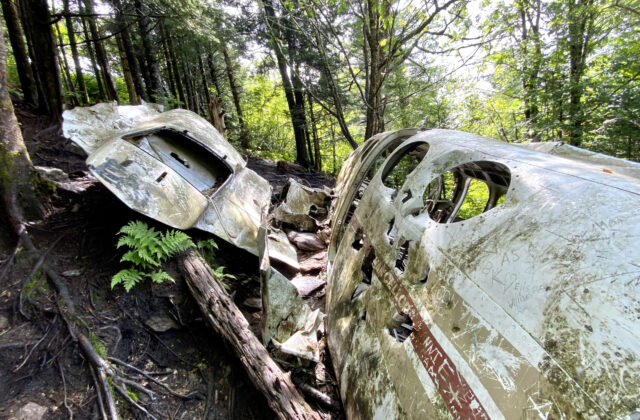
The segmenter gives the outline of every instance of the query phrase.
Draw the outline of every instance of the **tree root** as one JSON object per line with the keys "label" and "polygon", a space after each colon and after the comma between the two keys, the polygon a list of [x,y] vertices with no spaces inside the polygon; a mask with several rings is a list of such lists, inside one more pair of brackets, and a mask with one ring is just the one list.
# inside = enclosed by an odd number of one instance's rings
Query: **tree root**
{"label": "tree root", "polygon": [[67,391],[66,382],[64,374],[61,363],[58,360],[58,363],[57,363],[61,377],[63,385],[64,400],[63,401],[64,405],[67,410],[69,416],[69,420],[73,420],[73,412],[67,401]]}
{"label": "tree root", "polygon": [[[98,402],[98,409],[102,418],[106,420],[115,420],[119,418],[114,396],[114,390],[133,407],[152,419],[157,419],[144,406],[133,398],[130,389],[140,392],[152,401],[155,397],[156,393],[136,381],[129,378],[106,360],[100,355],[85,334],[81,332],[79,326],[90,332],[90,329],[84,320],[76,314],[75,306],[64,279],[47,264],[45,258],[51,248],[41,255],[31,240],[26,230],[24,223],[20,222],[17,226],[19,241],[38,259],[30,278],[41,268],[50,280],[60,298],[57,302],[59,314],[64,321],[72,339],[77,342],[83,354],[90,364],[91,374],[93,378]],[[184,399],[191,398],[193,394],[185,395],[179,394],[144,371],[115,358],[107,358],[112,362],[123,366],[148,379],[152,382],[162,387],[170,395]],[[31,349],[16,371],[24,365],[33,351],[45,338],[51,329],[51,325],[42,337]],[[71,418],[74,414],[67,403],[66,394],[66,382],[60,364],[58,364],[63,382],[65,397],[65,405]],[[57,320],[57,314],[52,324]]]}

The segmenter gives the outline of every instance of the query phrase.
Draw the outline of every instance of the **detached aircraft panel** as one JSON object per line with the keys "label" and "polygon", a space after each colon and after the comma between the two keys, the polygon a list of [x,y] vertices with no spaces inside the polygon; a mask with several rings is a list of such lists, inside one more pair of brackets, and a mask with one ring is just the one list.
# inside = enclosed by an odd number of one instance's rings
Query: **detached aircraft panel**
{"label": "detached aircraft panel", "polygon": [[[385,133],[370,140],[351,156],[337,188],[353,201],[341,201],[334,211],[327,299],[328,341],[349,418],[372,418],[383,415],[392,418],[624,418],[637,410],[640,386],[640,323],[637,303],[640,297],[640,211],[640,191],[638,181],[599,162],[577,161],[448,130],[429,130],[394,143],[397,135]],[[366,156],[366,149],[390,154],[383,163],[375,165],[376,156]],[[485,188],[484,202],[469,203],[477,188]],[[625,162],[620,167],[638,168]]]}
{"label": "detached aircraft panel", "polygon": [[[258,232],[271,200],[271,188],[268,182],[246,167],[244,159],[206,120],[192,112],[179,109],[161,113],[161,106],[150,104],[134,106],[119,106],[115,103],[106,103],[84,108],[79,107],[64,112],[64,134],[89,154],[87,162],[92,173],[127,206],[145,215],[175,228],[183,229],[196,228],[212,233],[229,242],[256,255],[258,254]],[[295,268],[299,268],[294,248],[285,238],[278,239],[270,253],[272,258]]]}

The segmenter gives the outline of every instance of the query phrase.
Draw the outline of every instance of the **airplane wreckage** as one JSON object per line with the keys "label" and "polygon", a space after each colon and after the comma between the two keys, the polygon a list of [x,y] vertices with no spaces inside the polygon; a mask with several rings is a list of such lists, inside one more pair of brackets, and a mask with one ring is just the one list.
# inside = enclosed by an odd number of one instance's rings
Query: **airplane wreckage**
{"label": "airplane wreckage", "polygon": [[[336,183],[330,217],[332,231],[328,250],[326,319],[327,340],[348,419],[424,418],[485,419],[611,418],[640,420],[640,165],[557,143],[508,144],[457,131],[409,129],[375,135],[352,153],[345,162]],[[297,268],[296,253],[285,234],[266,226],[271,192],[267,181],[248,169],[242,157],[203,118],[182,109],[162,113],[153,105],[119,106],[104,104],[65,112],[64,133],[89,154],[87,162],[92,173],[130,208],[178,229],[201,228],[259,256],[263,278],[263,339],[285,353],[317,362],[316,335],[324,316],[306,307],[287,278],[269,266],[269,259]],[[276,221],[312,228],[327,196],[291,181],[284,201],[276,210]]]}

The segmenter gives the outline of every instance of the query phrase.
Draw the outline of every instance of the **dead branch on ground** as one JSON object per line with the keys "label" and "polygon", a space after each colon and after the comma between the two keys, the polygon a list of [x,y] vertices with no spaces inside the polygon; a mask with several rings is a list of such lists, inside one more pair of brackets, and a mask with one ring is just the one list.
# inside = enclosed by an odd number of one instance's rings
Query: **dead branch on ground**
{"label": "dead branch on ground", "polygon": [[269,355],[267,351],[262,344],[249,329],[249,324],[223,287],[215,278],[205,260],[195,250],[189,250],[180,262],[189,288],[209,325],[229,343],[244,366],[249,377],[258,390],[264,394],[269,405],[280,419],[321,419],[322,417],[309,406],[293,384],[289,374],[284,373]]}

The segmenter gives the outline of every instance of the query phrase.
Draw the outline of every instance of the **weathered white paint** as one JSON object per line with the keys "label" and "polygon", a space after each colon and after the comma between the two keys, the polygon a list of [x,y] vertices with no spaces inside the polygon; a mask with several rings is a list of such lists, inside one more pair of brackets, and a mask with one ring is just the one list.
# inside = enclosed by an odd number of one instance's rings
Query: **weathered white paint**
{"label": "weathered white paint", "polygon": [[[544,146],[514,146],[463,133],[445,130],[432,130],[416,134],[382,133],[348,156],[336,186],[339,197],[334,210],[327,301],[329,344],[337,372],[343,372],[347,358],[351,366],[371,350],[361,335],[384,331],[396,309],[390,300],[405,311],[404,292],[394,296],[374,282],[352,301],[352,293],[364,280],[360,270],[369,246],[399,280],[419,311],[419,321],[425,324],[491,418],[625,417],[640,398],[640,257],[637,244],[640,238],[640,165],[561,145],[550,147],[547,154],[530,149]],[[412,215],[423,207],[422,194],[430,181],[451,168],[479,160],[507,166],[511,179],[504,203],[469,220],[446,224],[437,223],[426,214]],[[434,418],[454,412],[456,401],[448,397],[456,390],[437,389],[409,339],[400,347],[382,346],[375,368],[386,373],[409,363],[423,387],[413,387],[413,396],[395,393],[394,388],[406,390],[400,382],[413,381],[412,376],[391,374],[392,384],[374,384],[400,401],[428,399]],[[410,136],[401,146],[421,142],[429,143],[429,152],[396,192],[382,183],[381,173],[394,156],[390,156],[371,179],[365,177],[379,153],[399,138]],[[358,392],[344,404],[357,406],[361,398],[374,407],[382,403],[350,377],[342,392]],[[401,242],[411,241],[405,270],[393,269]],[[369,183],[348,226],[344,223],[363,178]],[[419,412],[407,410],[407,418],[421,418]],[[389,334],[374,333],[380,339],[393,340]],[[354,246],[364,232],[365,239],[358,248]],[[381,380],[385,376],[366,377],[362,380]],[[360,327],[365,312],[367,329]],[[420,282],[428,270],[427,283]],[[392,244],[388,237],[390,231],[395,237]]]}

